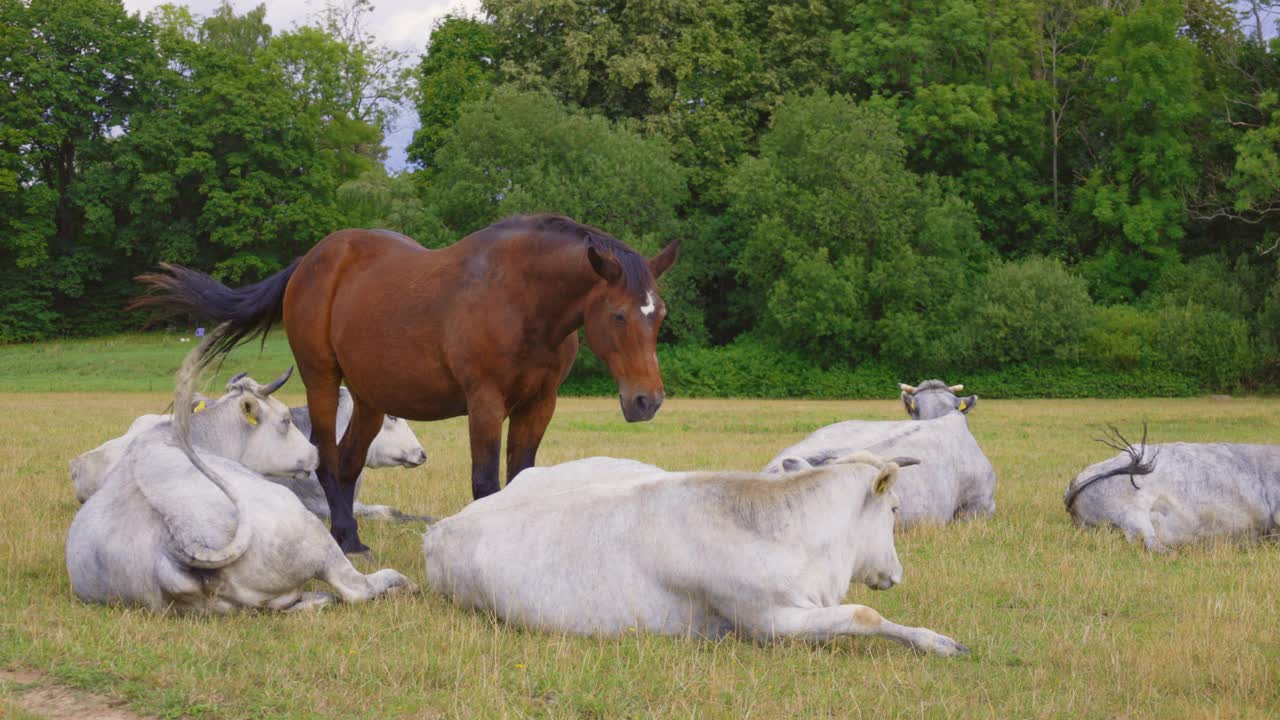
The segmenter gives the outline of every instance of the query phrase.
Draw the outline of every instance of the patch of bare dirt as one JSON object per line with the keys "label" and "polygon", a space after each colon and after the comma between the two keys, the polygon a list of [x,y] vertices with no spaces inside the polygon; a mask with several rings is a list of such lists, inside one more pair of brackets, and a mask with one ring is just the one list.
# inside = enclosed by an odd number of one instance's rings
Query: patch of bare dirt
{"label": "patch of bare dirt", "polygon": [[129,710],[125,702],[78,690],[54,682],[45,674],[33,671],[0,669],[0,682],[17,686],[9,699],[28,712],[50,720],[155,720],[149,716],[140,715]]}

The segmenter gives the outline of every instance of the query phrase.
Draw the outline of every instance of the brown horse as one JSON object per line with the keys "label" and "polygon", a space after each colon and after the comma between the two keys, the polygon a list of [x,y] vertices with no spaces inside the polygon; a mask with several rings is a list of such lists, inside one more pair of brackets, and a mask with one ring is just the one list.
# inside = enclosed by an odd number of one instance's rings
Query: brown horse
{"label": "brown horse", "polygon": [[[133,306],[229,323],[227,338],[207,351],[215,356],[267,330],[281,315],[304,385],[320,462],[317,472],[331,509],[331,532],[346,552],[364,551],[352,511],[354,483],[386,413],[420,421],[468,415],[471,447],[473,497],[478,498],[497,492],[502,423],[510,417],[507,445],[507,482],[531,465],[555,408],[558,389],[578,354],[578,328],[585,328],[586,343],[605,363],[618,385],[623,416],[630,422],[652,419],[665,396],[655,351],[658,332],[666,312],[654,281],[676,261],[679,243],[674,241],[649,261],[601,230],[556,215],[535,215],[505,219],[440,250],[427,250],[406,236],[387,231],[343,230],[329,235],[288,268],[256,284],[232,290],[201,272],[166,264],[163,272],[138,277],[153,293],[137,299]],[[345,380],[354,402],[354,413],[340,446],[336,443],[335,420],[339,385]]]}

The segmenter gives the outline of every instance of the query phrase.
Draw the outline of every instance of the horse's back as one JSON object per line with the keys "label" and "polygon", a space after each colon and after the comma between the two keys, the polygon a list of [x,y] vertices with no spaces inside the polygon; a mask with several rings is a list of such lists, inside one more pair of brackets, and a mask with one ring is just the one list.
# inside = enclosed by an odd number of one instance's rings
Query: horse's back
{"label": "horse's back", "polygon": [[342,259],[346,262],[376,260],[384,258],[400,258],[425,255],[431,252],[409,237],[392,231],[384,230],[344,229],[330,234],[314,246],[303,258],[303,265],[311,265],[318,260]]}

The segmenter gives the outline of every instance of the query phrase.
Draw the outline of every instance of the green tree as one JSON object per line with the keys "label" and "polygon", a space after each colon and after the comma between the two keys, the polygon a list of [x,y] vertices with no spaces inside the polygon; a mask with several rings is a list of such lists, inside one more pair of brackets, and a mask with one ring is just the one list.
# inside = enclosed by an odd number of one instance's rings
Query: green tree
{"label": "green tree", "polygon": [[759,158],[745,158],[728,182],[730,223],[742,241],[735,266],[742,285],[736,303],[765,334],[829,361],[888,349],[893,359],[918,364],[938,325],[932,317],[969,285],[971,274],[983,266],[984,252],[972,207],[931,180],[923,180],[905,167],[906,148],[889,107],[883,103],[858,104],[844,96],[821,93],[787,99],[777,108],[770,131],[762,137]]}
{"label": "green tree", "polygon": [[1178,31],[1185,23],[1180,2],[1156,0],[1115,21],[1097,58],[1093,79],[1097,86],[1099,117],[1093,136],[1100,138],[1099,160],[1074,198],[1077,209],[1097,224],[1088,271],[1097,297],[1109,302],[1128,300],[1139,295],[1164,267],[1178,258],[1177,243],[1185,234],[1185,197],[1197,180],[1190,127],[1201,115],[1202,92],[1195,45]]}
{"label": "green tree", "polygon": [[114,156],[117,136],[132,125],[140,109],[145,107],[158,69],[149,25],[126,13],[117,0],[0,0],[0,76],[7,91],[0,94],[0,301],[7,309],[0,321],[0,340],[28,339],[52,332],[75,300],[86,296],[86,285],[100,279],[112,261],[91,229],[102,221],[91,206],[93,197],[84,186],[85,175]]}
{"label": "green tree", "polygon": [[918,173],[953,177],[956,191],[977,208],[984,235],[1012,252],[1014,239],[1038,235],[1054,222],[1041,203],[1047,193],[1041,178],[1045,144],[1042,118],[1049,105],[1049,87],[1034,75],[1038,57],[1036,4],[1027,0],[945,0],[941,2],[902,2],[898,0],[873,0],[847,5],[830,44],[841,87],[859,99],[877,97],[891,100],[906,144],[908,167]]}
{"label": "green tree", "polygon": [[434,25],[427,49],[415,73],[416,85],[415,102],[420,123],[407,150],[408,159],[428,168],[432,168],[435,153],[458,118],[461,107],[466,103],[484,99],[493,91],[497,69],[497,42],[491,25],[481,20],[449,14]]}
{"label": "green tree", "polygon": [[689,171],[689,181],[695,197],[709,203],[722,202],[721,185],[731,165],[749,149],[771,110],[779,85],[775,69],[768,66],[761,36],[769,29],[767,5],[728,0],[677,0],[673,2],[622,2],[618,1],[529,3],[510,0],[486,0],[482,6],[492,19],[503,79],[525,88],[550,91],[557,98],[615,119],[630,118],[644,121],[644,128],[670,139],[677,161]]}

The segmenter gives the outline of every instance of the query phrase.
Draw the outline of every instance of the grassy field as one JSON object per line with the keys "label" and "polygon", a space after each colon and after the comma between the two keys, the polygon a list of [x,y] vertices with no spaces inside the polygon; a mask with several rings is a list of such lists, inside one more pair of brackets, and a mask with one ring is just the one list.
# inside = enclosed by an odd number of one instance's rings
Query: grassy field
{"label": "grassy field", "polygon": [[[1274,544],[1200,547],[1166,557],[1150,555],[1112,532],[1076,529],[1062,509],[1061,489],[1084,465],[1112,454],[1091,440],[1103,421],[1129,428],[1150,419],[1154,440],[1273,441],[1280,433],[1280,400],[982,401],[969,423],[998,471],[997,516],[987,521],[899,534],[904,584],[885,593],[851,586],[848,601],[869,604],[894,621],[933,628],[970,646],[972,654],[956,661],[918,655],[884,640],[846,639],[816,647],[793,642],[763,647],[734,639],[713,643],[647,636],[588,639],[522,632],[426,594],[296,616],[259,615],[209,619],[152,616],[135,610],[86,606],[71,596],[63,561],[64,533],[77,509],[67,471],[67,459],[121,432],[137,414],[164,410],[167,393],[0,393],[0,669],[41,671],[68,685],[125,698],[139,711],[167,717],[293,718],[474,717],[995,717],[1274,717],[1280,713],[1280,550]],[[822,424],[853,417],[893,419],[903,414],[896,402],[674,400],[651,423],[626,425],[614,399],[563,399],[539,459],[544,465],[597,453],[635,458],[673,469],[760,467],[777,450]],[[437,516],[457,511],[470,499],[465,424],[456,420],[416,425],[430,459],[419,469],[378,471],[366,486],[365,499]],[[386,565],[422,581],[421,525],[368,522],[362,534]],[[0,682],[0,716],[18,714]],[[284,400],[301,403],[300,385],[291,385]],[[123,362],[103,346],[103,363]]]}
{"label": "grassy field", "polygon": [[[0,345],[0,392],[172,392],[173,377],[184,356],[200,340],[189,333],[158,332],[154,333],[63,340],[26,344]],[[275,329],[263,343],[255,341],[232,352],[220,368],[206,376],[206,388],[219,392],[228,376],[244,371],[263,381],[277,376],[294,363],[286,336]]]}

